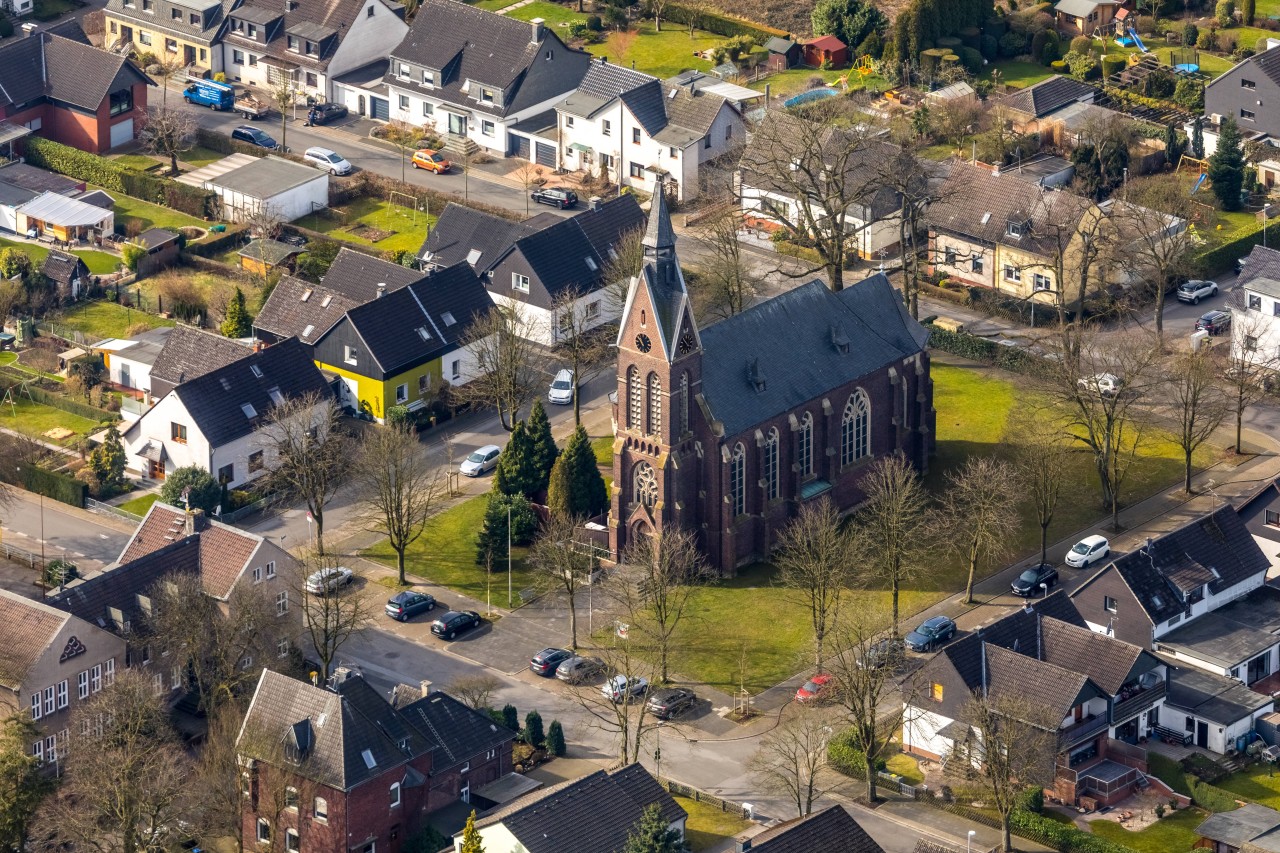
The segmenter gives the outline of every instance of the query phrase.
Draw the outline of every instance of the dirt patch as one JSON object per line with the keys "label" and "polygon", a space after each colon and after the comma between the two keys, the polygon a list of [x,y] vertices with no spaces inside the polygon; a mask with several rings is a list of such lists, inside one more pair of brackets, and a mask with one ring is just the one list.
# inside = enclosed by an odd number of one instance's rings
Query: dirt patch
{"label": "dirt patch", "polygon": [[55,441],[60,441],[70,437],[75,434],[72,430],[62,427],[56,427],[42,433],[44,436]]}
{"label": "dirt patch", "polygon": [[392,236],[397,232],[376,228],[369,225],[362,224],[345,229],[349,233],[355,236],[369,241],[375,243]]}

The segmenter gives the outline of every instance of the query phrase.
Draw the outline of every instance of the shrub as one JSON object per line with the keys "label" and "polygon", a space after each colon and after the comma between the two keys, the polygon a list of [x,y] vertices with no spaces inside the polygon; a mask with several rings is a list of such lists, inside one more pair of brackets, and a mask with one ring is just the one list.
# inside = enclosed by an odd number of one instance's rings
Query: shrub
{"label": "shrub", "polygon": [[22,487],[27,490],[73,506],[84,508],[88,488],[86,484],[66,475],[45,470],[34,466],[23,465],[19,476]]}
{"label": "shrub", "polygon": [[1189,78],[1183,78],[1178,81],[1173,96],[1174,102],[1193,111],[1202,111],[1204,106],[1204,92],[1203,87],[1199,82]]}
{"label": "shrub", "polygon": [[594,14],[588,16],[586,19],[586,23],[587,29],[593,32],[601,32],[603,29],[603,23],[600,16]]}
{"label": "shrub", "polygon": [[1070,51],[1082,54],[1090,54],[1092,47],[1092,39],[1086,36],[1081,35],[1070,40],[1069,47]]}
{"label": "shrub", "polygon": [[1239,806],[1234,795],[1222,789],[1194,778],[1191,782],[1191,794],[1194,804],[1211,812],[1223,812],[1235,810]]}
{"label": "shrub", "polygon": [[1025,52],[1027,44],[1025,34],[1009,31],[999,38],[999,53],[1001,57],[1008,58],[1013,58]]}
{"label": "shrub", "polygon": [[194,282],[186,278],[172,276],[163,278],[157,291],[161,301],[161,310],[185,321],[191,321],[203,315],[207,310],[207,305],[203,294]]}
{"label": "shrub", "polygon": [[213,80],[216,82],[226,82],[226,74],[222,71],[214,73]]}
{"label": "shrub", "polygon": [[516,707],[508,703],[501,710],[502,725],[515,732],[520,732],[518,712]]}
{"label": "shrub", "polygon": [[1109,79],[1115,74],[1124,70],[1126,63],[1126,59],[1122,56],[1107,55],[1102,58],[1101,63],[1101,74],[1104,80]]}
{"label": "shrub", "polygon": [[208,471],[196,465],[179,468],[167,476],[160,492],[159,501],[173,506],[184,507],[183,492],[188,489],[189,509],[201,509],[208,513],[213,513],[220,503],[222,496],[222,487]]}
{"label": "shrub", "polygon": [[1235,7],[1234,0],[1218,0],[1215,7],[1215,17],[1220,25],[1225,28],[1234,23],[1234,15]]}
{"label": "shrub", "polygon": [[1186,46],[1193,46],[1197,43],[1199,35],[1198,27],[1193,22],[1188,22],[1183,26],[1182,33],[1182,43]]}
{"label": "shrub", "polygon": [[545,745],[545,734],[542,719],[538,711],[534,710],[526,715],[525,722],[525,726],[523,735],[525,742],[536,749],[541,748]]}
{"label": "shrub", "polygon": [[553,720],[547,730],[546,743],[546,747],[548,752],[555,756],[560,757],[564,756],[567,751],[567,747],[561,723],[557,720]]}
{"label": "shrub", "polygon": [[12,23],[4,12],[0,10],[0,38],[6,38],[12,36],[14,33],[14,28]]}
{"label": "shrub", "polygon": [[1210,51],[1216,51],[1218,46],[1218,40],[1217,33],[1209,28],[1200,32],[1196,44],[1199,49]]}
{"label": "shrub", "polygon": [[999,57],[999,42],[997,38],[988,34],[984,34],[981,38],[979,48],[983,58],[989,61],[993,61]]}
{"label": "shrub", "polygon": [[983,66],[983,57],[979,50],[965,46],[958,49],[958,53],[961,63],[965,68],[968,73],[975,75],[980,72]]}
{"label": "shrub", "polygon": [[127,244],[122,247],[122,255],[125,266],[131,271],[136,273],[140,262],[147,254],[146,249],[139,245],[135,244]]}

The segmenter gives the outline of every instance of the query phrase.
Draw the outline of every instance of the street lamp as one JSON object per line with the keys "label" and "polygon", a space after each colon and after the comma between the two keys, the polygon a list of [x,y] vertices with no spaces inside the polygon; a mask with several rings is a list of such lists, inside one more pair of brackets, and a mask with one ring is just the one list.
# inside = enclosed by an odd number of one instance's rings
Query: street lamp
{"label": "street lamp", "polygon": [[[45,592],[45,578],[47,570],[47,564],[45,550],[45,538],[43,492],[36,492],[39,496],[40,518],[41,567],[40,577],[40,581],[42,593],[42,600]],[[20,474],[22,470],[21,466],[16,466],[15,471]]]}
{"label": "street lamp", "polygon": [[966,849],[967,853],[971,853],[972,847],[971,847],[974,837],[976,834],[976,830],[969,830],[967,833],[967,838]]}

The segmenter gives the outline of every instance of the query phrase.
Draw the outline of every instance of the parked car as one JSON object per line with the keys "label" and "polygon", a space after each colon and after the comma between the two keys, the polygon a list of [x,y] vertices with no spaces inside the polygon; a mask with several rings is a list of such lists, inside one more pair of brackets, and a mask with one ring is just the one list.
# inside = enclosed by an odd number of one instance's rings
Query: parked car
{"label": "parked car", "polygon": [[531,193],[531,199],[538,203],[554,206],[560,209],[574,208],[578,202],[578,196],[574,191],[556,188],[541,188]]}
{"label": "parked car", "polygon": [[1247,258],[1243,257],[1236,260],[1234,267],[1235,272],[1237,276],[1242,273],[1247,263]]}
{"label": "parked car", "polygon": [[451,163],[437,151],[430,149],[419,149],[411,156],[411,164],[414,169],[425,169],[438,174],[447,173],[451,167]]}
{"label": "parked car", "polygon": [[865,654],[858,661],[859,667],[868,668],[875,668],[886,667],[895,668],[905,659],[905,648],[901,639],[889,637],[875,642],[869,646]]}
{"label": "parked car", "polygon": [[344,105],[328,102],[315,105],[311,108],[315,117],[314,124],[324,125],[348,116],[348,108]]}
{"label": "parked car", "polygon": [[321,596],[334,592],[352,582],[354,577],[352,570],[345,567],[326,567],[315,572],[309,576],[305,584],[307,594]]}
{"label": "parked car", "polygon": [[797,691],[795,695],[795,701],[802,703],[809,703],[823,701],[833,685],[833,679],[830,674],[818,673],[804,683]]}
{"label": "parked car", "polygon": [[384,608],[387,615],[396,620],[404,622],[416,615],[434,610],[436,603],[434,597],[428,594],[411,591],[403,591],[390,598]]}
{"label": "parked car", "polygon": [[1016,595],[1027,597],[1032,597],[1036,595],[1042,584],[1052,588],[1058,581],[1058,571],[1052,564],[1043,563],[1023,571],[1011,584],[1012,592]]}
{"label": "parked car", "polygon": [[343,157],[330,149],[322,147],[310,147],[303,153],[304,160],[320,169],[328,171],[334,175],[348,175],[352,170],[352,164]]}
{"label": "parked car", "polygon": [[905,646],[913,651],[920,652],[930,651],[938,646],[954,637],[957,629],[955,621],[945,616],[937,616],[929,619],[924,622],[904,638]]}
{"label": "parked car", "polygon": [[271,150],[275,150],[279,147],[277,142],[270,135],[259,129],[248,125],[242,125],[235,128],[232,132],[232,139]]}
{"label": "parked car", "polygon": [[555,675],[560,664],[574,656],[571,651],[560,648],[547,648],[534,655],[530,662],[530,670],[538,675],[549,677]]}
{"label": "parked car", "polygon": [[692,690],[685,688],[664,688],[651,694],[647,703],[647,709],[655,717],[662,720],[668,720],[692,708],[696,703],[697,699],[696,695]]}
{"label": "parked car", "polygon": [[471,454],[461,463],[460,472],[464,475],[470,477],[477,477],[495,467],[501,452],[501,448],[495,445],[486,445]]}
{"label": "parked car", "polygon": [[1125,384],[1121,378],[1109,373],[1099,373],[1092,376],[1079,378],[1077,382],[1079,387],[1105,397],[1111,397],[1119,394]]}
{"label": "parked car", "polygon": [[552,381],[548,394],[548,401],[554,404],[565,405],[572,404],[574,391],[574,372],[569,369],[560,369]]}
{"label": "parked car", "polygon": [[1192,279],[1178,286],[1176,293],[1176,297],[1179,301],[1188,302],[1195,305],[1202,299],[1218,295],[1218,285],[1212,281]]}
{"label": "parked car", "polygon": [[449,611],[432,623],[431,631],[433,635],[440,636],[447,640],[453,640],[457,634],[479,626],[482,620],[479,614],[473,611]]}
{"label": "parked car", "polygon": [[1203,330],[1208,332],[1210,336],[1216,336],[1228,331],[1231,326],[1232,315],[1225,311],[1215,310],[1204,313],[1196,322],[1195,327],[1197,331]]}
{"label": "parked car", "polygon": [[570,683],[577,683],[592,679],[604,671],[604,663],[600,659],[575,655],[559,664],[555,672],[557,679]]}
{"label": "parked car", "polygon": [[1066,556],[1065,561],[1068,566],[1075,568],[1085,568],[1105,558],[1109,552],[1109,541],[1101,535],[1093,535],[1085,538],[1072,547]]}
{"label": "parked car", "polygon": [[609,679],[601,688],[602,694],[615,703],[629,702],[636,698],[643,697],[648,690],[649,684],[646,678],[637,676],[628,677],[622,674],[618,674]]}

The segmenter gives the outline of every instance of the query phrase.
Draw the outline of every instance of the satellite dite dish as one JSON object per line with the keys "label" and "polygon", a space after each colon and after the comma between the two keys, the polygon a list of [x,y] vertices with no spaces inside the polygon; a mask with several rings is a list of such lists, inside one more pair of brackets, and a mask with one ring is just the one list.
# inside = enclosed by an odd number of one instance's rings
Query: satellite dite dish
{"label": "satellite dite dish", "polygon": [[1160,679],[1159,675],[1157,673],[1149,671],[1141,675],[1139,679],[1139,684],[1144,690],[1153,688],[1159,683]]}

